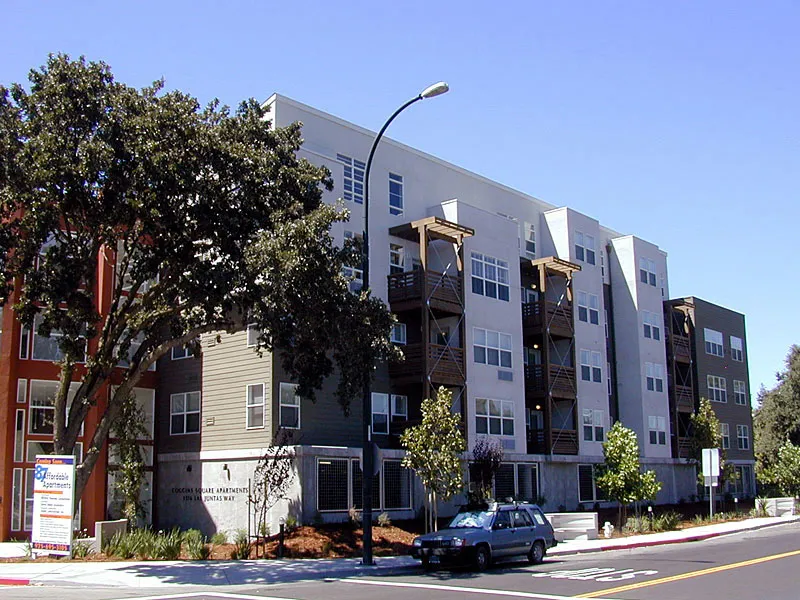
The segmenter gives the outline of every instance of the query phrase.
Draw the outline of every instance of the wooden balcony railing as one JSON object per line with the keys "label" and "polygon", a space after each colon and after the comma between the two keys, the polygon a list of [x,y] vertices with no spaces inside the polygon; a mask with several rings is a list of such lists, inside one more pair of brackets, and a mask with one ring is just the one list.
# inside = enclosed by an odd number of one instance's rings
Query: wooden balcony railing
{"label": "wooden balcony railing", "polygon": [[689,362],[691,359],[691,346],[689,337],[673,333],[670,333],[671,347],[673,356],[676,360],[680,360],[684,362]]}
{"label": "wooden balcony railing", "polygon": [[[464,352],[462,348],[432,344],[409,344],[401,347],[406,360],[389,363],[389,375],[393,378],[412,380],[422,380],[430,375],[431,383],[463,386],[465,382]],[[424,372],[423,358],[427,352],[427,365],[429,372]]]}
{"label": "wooden balcony railing", "polygon": [[689,458],[691,451],[691,438],[687,437],[678,437],[678,458]]}
{"label": "wooden balcony railing", "polygon": [[546,370],[544,365],[525,365],[526,394],[535,396],[546,395],[551,391],[553,396],[563,398],[576,398],[575,368],[551,363]]}
{"label": "wooden balcony railing", "polygon": [[549,328],[551,334],[567,337],[574,337],[572,306],[565,301],[559,303],[541,300],[536,302],[525,303],[522,305],[523,327],[532,333]]}
{"label": "wooden balcony railing", "polygon": [[553,454],[578,455],[578,439],[577,432],[573,430],[557,429],[552,430],[553,448]]}
{"label": "wooden balcony railing", "polygon": [[404,310],[418,306],[423,302],[427,302],[434,308],[458,314],[463,313],[463,277],[444,274],[430,270],[415,269],[410,271],[388,275],[388,290],[389,302],[393,311]]}
{"label": "wooden balcony railing", "polygon": [[674,391],[675,401],[678,412],[694,412],[694,395],[692,386],[674,385]]}

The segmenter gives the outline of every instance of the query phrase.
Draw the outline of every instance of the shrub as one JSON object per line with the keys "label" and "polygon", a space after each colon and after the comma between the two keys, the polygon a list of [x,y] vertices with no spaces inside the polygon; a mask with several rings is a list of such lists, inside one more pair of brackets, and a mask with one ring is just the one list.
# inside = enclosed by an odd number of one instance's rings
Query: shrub
{"label": "shrub", "polygon": [[183,539],[183,536],[178,528],[174,528],[166,533],[159,531],[153,538],[153,547],[150,553],[151,557],[157,560],[177,560],[180,556]]}
{"label": "shrub", "polygon": [[252,545],[248,532],[245,530],[241,529],[236,532],[234,539],[234,548],[231,552],[231,559],[238,560],[248,559],[250,556]]}
{"label": "shrub", "polygon": [[362,519],[361,512],[357,510],[354,506],[351,506],[348,512],[349,516],[349,520],[351,524],[355,527],[361,526]]}
{"label": "shrub", "polygon": [[85,558],[93,554],[94,552],[91,547],[91,545],[88,541],[78,540],[74,542],[72,549],[72,558]]}
{"label": "shrub", "polygon": [[218,531],[213,534],[210,540],[212,544],[217,545],[222,545],[228,543],[228,534],[224,531]]}
{"label": "shrub", "polygon": [[206,539],[199,530],[191,529],[184,533],[184,540],[188,557],[192,560],[206,560],[210,557],[211,551],[211,547],[206,543]]}
{"label": "shrub", "polygon": [[652,530],[650,521],[646,518],[639,517],[633,516],[635,517],[629,517],[623,527],[623,532],[639,534],[648,532]]}
{"label": "shrub", "polygon": [[653,518],[653,530],[658,532],[661,531],[669,531],[677,529],[679,522],[680,524],[681,517],[679,513],[672,511],[668,511]]}
{"label": "shrub", "polygon": [[386,512],[382,512],[377,518],[377,522],[378,526],[383,527],[388,527],[392,525],[391,520],[389,514]]}
{"label": "shrub", "polygon": [[285,525],[287,530],[291,530],[297,528],[299,524],[296,516],[291,515],[287,515],[285,521]]}

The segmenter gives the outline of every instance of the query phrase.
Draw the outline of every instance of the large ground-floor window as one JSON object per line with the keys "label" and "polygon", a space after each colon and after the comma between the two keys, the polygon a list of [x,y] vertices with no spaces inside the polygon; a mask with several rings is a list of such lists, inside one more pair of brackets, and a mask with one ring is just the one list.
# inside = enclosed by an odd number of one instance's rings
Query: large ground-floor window
{"label": "large ground-floor window", "polygon": [[[362,484],[362,470],[358,459],[344,458],[327,458],[319,457],[317,461],[316,479],[317,483],[317,510],[321,512],[347,511],[352,507],[359,510],[363,507]],[[373,510],[400,510],[412,508],[412,489],[413,481],[411,471],[402,467],[400,459],[383,459],[379,473],[373,478],[372,497]]]}
{"label": "large ground-floor window", "polygon": [[539,471],[537,463],[503,463],[495,476],[494,487],[494,495],[496,500],[503,501],[509,498],[520,501],[536,502],[540,495],[539,488]]}

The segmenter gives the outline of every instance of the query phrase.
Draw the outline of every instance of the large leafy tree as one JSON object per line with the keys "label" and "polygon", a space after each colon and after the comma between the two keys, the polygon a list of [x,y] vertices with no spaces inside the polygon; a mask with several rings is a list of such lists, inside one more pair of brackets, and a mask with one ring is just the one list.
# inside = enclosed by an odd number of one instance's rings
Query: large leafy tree
{"label": "large leafy tree", "polygon": [[618,502],[619,507],[618,524],[620,528],[624,522],[626,506],[631,503],[654,499],[663,484],[657,480],[655,471],[641,472],[639,444],[634,430],[625,427],[618,421],[612,426],[603,445],[604,463],[599,470],[600,474],[595,482],[607,499]]}
{"label": "large leafy tree", "polygon": [[776,487],[781,494],[793,497],[800,495],[800,448],[787,440],[777,451],[777,455],[768,467],[757,465],[759,478],[763,483]]}
{"label": "large leafy tree", "polygon": [[768,470],[778,457],[780,448],[788,441],[795,445],[800,445],[800,346],[792,345],[785,360],[785,368],[776,374],[777,381],[776,386],[769,390],[762,388],[758,396],[759,408],[755,411],[753,420],[754,430],[754,448],[757,459],[757,471]]}
{"label": "large leafy tree", "polygon": [[420,424],[408,428],[401,434],[401,445],[408,451],[403,459],[403,466],[414,470],[426,491],[432,529],[437,530],[438,512],[438,501],[448,499],[463,490],[464,485],[462,453],[466,450],[466,443],[460,428],[460,416],[452,412],[452,392],[441,386],[434,398],[424,399],[421,406],[422,420]]}
{"label": "large leafy tree", "polygon": [[[285,370],[299,381],[301,396],[314,398],[314,390],[335,370],[339,376],[338,397],[346,413],[374,360],[393,352],[387,337],[392,318],[378,299],[349,293],[341,265],[358,263],[357,249],[335,247],[328,232],[332,223],[346,218],[346,213],[322,202],[323,190],[332,188],[329,172],[297,157],[302,142],[299,124],[273,129],[263,108],[251,99],[232,112],[214,102],[203,109],[189,94],[164,91],[161,81],[139,91],[114,80],[108,65],[57,55],[29,74],[29,89],[17,84],[0,92],[0,304],[11,305],[21,323],[57,343],[60,386],[54,400],[54,437],[56,453],[71,453],[87,414],[96,404],[102,413],[76,473],[79,498],[124,401],[150,366],[173,347],[194,346],[200,334],[220,331],[235,332],[249,322],[261,330],[260,348],[278,353]],[[73,397],[68,390],[72,380],[81,383]]]}

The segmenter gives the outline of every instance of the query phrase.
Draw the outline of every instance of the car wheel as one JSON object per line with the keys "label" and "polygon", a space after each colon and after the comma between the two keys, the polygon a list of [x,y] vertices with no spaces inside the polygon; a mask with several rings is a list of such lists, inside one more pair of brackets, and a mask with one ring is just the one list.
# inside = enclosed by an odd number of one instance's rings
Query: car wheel
{"label": "car wheel", "polygon": [[545,553],[545,549],[544,545],[542,541],[535,541],[530,550],[528,556],[529,562],[532,564],[539,564],[543,561]]}
{"label": "car wheel", "polygon": [[490,565],[491,561],[491,557],[489,549],[485,546],[479,546],[476,550],[474,561],[474,566],[476,570],[481,572],[486,570]]}

